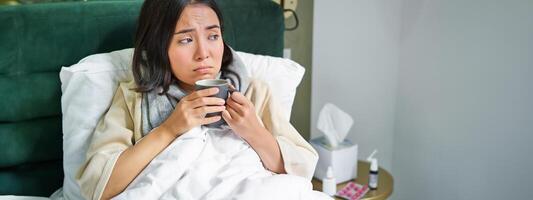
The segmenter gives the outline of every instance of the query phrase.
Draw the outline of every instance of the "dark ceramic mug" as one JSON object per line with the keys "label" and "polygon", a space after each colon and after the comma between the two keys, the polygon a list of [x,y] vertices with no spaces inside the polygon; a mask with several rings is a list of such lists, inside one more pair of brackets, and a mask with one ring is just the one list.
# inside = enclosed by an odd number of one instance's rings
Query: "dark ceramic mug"
{"label": "dark ceramic mug", "polygon": [[[203,79],[205,80],[200,80],[196,82],[195,83],[195,90],[200,90],[209,88],[216,87],[220,90],[219,91],[218,93],[214,95],[211,96],[223,99],[226,101],[229,95],[231,89],[230,88],[228,81],[227,81],[223,79]],[[219,127],[227,123],[221,118],[222,119],[218,121],[210,124],[205,125],[211,127]],[[216,112],[214,113],[210,113],[206,114],[206,117],[219,116],[221,116],[221,112]]]}

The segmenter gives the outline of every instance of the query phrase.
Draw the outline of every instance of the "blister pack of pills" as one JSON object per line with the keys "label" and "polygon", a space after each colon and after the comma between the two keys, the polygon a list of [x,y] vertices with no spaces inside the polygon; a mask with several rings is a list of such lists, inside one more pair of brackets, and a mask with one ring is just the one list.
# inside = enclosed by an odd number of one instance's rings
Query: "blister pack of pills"
{"label": "blister pack of pills", "polygon": [[345,187],[340,190],[336,193],[336,196],[349,200],[358,200],[362,198],[369,190],[368,186],[366,185],[361,185],[354,182],[349,182]]}

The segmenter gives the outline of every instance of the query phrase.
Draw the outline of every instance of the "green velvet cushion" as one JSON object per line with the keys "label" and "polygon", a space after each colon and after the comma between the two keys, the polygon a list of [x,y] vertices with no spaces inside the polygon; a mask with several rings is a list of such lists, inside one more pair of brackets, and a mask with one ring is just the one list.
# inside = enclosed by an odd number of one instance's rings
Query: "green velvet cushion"
{"label": "green velvet cushion", "polygon": [[[59,73],[61,67],[71,65],[88,55],[131,47],[135,25],[142,1],[91,1],[81,2],[48,3],[12,6],[0,6],[0,57],[0,195],[7,194],[48,196],[61,185],[63,176],[61,162],[62,156],[61,100]],[[278,5],[269,0],[218,0],[225,19],[224,39],[237,50],[260,54],[282,56],[284,27],[282,13]]]}
{"label": "green velvet cushion", "polygon": [[34,196],[50,196],[52,192],[56,190],[62,186],[63,177],[62,164],[60,160],[36,163],[21,165],[11,168],[7,168],[0,170],[0,194],[20,195],[27,196],[29,195]]}

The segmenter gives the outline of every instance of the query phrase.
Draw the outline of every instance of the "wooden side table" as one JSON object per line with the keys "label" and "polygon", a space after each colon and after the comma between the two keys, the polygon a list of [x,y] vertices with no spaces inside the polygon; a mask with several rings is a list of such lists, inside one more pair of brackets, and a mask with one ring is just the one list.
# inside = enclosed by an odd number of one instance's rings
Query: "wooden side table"
{"label": "wooden side table", "polygon": [[[375,190],[369,190],[362,199],[367,200],[385,200],[392,194],[393,190],[393,177],[389,172],[384,169],[380,167],[378,177],[378,188]],[[358,168],[357,177],[354,181],[359,184],[363,185],[368,184],[368,180],[369,170],[370,165],[368,162],[359,160],[358,163]],[[312,181],[313,189],[320,191],[322,190],[322,183],[320,180],[313,178]],[[337,191],[341,190],[349,181],[343,183],[337,184]],[[335,199],[341,200],[343,199],[335,196]]]}

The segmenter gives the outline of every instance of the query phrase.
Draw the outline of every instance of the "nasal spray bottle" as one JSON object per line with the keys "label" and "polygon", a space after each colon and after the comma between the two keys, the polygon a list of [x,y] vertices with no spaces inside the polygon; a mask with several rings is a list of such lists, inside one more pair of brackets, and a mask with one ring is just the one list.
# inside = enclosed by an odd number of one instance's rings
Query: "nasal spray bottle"
{"label": "nasal spray bottle", "polygon": [[332,166],[329,166],[327,170],[326,177],[327,178],[323,179],[322,187],[322,191],[328,195],[331,196],[335,195],[336,191],[336,183],[333,172]]}
{"label": "nasal spray bottle", "polygon": [[378,186],[378,163],[377,158],[374,158],[374,156],[377,152],[377,150],[374,150],[371,155],[367,158],[367,161],[370,162],[370,167],[368,187],[372,190],[376,190]]}

